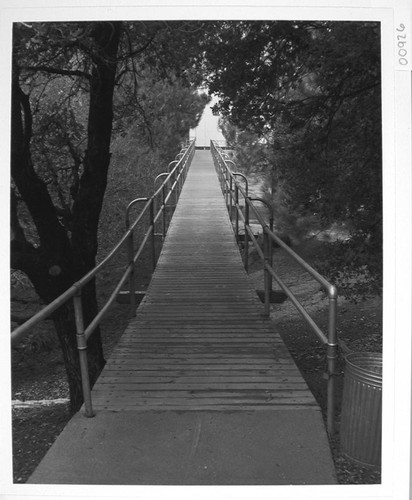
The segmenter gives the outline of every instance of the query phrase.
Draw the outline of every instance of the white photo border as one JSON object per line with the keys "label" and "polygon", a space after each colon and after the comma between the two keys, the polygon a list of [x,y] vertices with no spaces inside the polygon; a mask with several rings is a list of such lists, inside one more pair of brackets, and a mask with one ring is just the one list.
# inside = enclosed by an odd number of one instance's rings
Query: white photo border
{"label": "white photo border", "polygon": [[320,20],[377,21],[381,22],[382,44],[382,98],[384,239],[384,380],[382,478],[382,485],[292,486],[177,487],[127,486],[25,485],[12,484],[10,391],[9,304],[9,238],[7,234],[1,239],[1,288],[3,325],[0,354],[0,375],[2,382],[0,413],[1,429],[0,440],[3,450],[0,471],[0,492],[7,498],[175,498],[184,499],[203,498],[300,498],[339,499],[384,498],[409,499],[410,484],[411,414],[411,226],[411,65],[403,68],[397,63],[395,29],[401,22],[408,26],[410,38],[412,19],[409,1],[377,0],[373,9],[369,0],[313,1],[289,1],[287,8],[284,2],[275,0],[248,2],[242,0],[215,2],[181,0],[177,3],[168,0],[147,2],[129,1],[101,1],[47,0],[43,1],[3,0],[0,6],[0,29],[1,107],[4,111],[0,126],[3,140],[0,152],[3,168],[0,186],[2,227],[9,227],[10,88],[11,74],[11,23],[18,21],[82,21],[103,19],[118,20],[199,19],[207,20],[228,19]]}

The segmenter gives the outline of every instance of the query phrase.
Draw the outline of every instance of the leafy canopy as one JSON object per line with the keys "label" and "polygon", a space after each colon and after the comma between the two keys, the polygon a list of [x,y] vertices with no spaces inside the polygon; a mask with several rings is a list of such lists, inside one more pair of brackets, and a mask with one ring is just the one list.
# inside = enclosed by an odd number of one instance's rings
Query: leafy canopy
{"label": "leafy canopy", "polygon": [[237,146],[238,159],[245,159],[258,171],[267,173],[269,193],[281,213],[297,214],[292,223],[297,224],[299,218],[316,218],[318,227],[327,228],[334,224],[344,224],[350,232],[350,240],[332,245],[329,263],[324,270],[353,291],[349,285],[355,275],[363,275],[372,287],[380,283],[382,239],[382,170],[381,137],[380,32],[378,23],[352,22],[225,22],[206,43],[207,79],[210,90],[221,98],[218,109],[237,131],[226,129],[233,144]]}

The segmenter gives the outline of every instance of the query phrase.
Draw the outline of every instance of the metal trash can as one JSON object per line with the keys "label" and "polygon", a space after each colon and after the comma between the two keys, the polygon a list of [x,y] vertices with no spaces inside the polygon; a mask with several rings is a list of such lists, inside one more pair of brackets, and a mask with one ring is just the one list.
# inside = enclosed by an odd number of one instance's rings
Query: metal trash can
{"label": "metal trash can", "polygon": [[361,465],[371,467],[380,467],[381,463],[382,400],[382,355],[378,353],[351,353],[346,356],[346,363],[342,403],[340,435],[341,449],[343,454]]}

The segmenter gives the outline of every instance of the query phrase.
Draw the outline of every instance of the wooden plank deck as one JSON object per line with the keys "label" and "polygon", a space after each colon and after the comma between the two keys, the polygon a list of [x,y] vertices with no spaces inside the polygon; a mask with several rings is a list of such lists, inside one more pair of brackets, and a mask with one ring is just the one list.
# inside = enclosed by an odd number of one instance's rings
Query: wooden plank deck
{"label": "wooden plank deck", "polygon": [[133,410],[220,410],[317,409],[317,404],[270,320],[264,317],[263,308],[245,273],[209,151],[197,151],[172,220],[157,267],[146,295],[93,389],[93,404],[96,409],[116,411]]}

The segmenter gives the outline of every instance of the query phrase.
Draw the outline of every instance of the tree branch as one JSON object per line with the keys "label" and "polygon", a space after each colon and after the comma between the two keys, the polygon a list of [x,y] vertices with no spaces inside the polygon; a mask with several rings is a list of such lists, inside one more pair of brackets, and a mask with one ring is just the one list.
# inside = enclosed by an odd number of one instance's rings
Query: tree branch
{"label": "tree branch", "polygon": [[55,74],[67,76],[78,76],[86,78],[89,80],[91,79],[91,75],[89,73],[79,70],[66,70],[49,66],[43,65],[37,66],[23,66],[20,68],[29,71],[38,71],[50,74]]}
{"label": "tree branch", "polygon": [[32,122],[30,104],[27,96],[21,89],[18,82],[18,75],[13,75],[12,98],[12,133],[11,156],[11,171],[13,179],[21,196],[26,204],[36,226],[41,243],[50,250],[52,254],[62,254],[64,249],[68,248],[69,242],[65,230],[59,222],[54,205],[48,192],[46,184],[40,179],[34,170],[30,151],[31,127]]}

